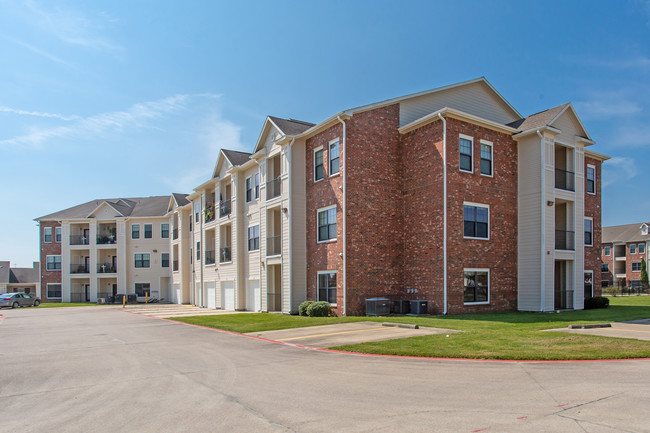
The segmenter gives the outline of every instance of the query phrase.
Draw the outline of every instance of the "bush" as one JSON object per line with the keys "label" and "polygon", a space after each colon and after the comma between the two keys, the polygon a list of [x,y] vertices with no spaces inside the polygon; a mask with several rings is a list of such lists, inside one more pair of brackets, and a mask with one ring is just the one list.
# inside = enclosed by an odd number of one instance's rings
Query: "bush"
{"label": "bush", "polygon": [[584,308],[586,309],[590,309],[607,308],[609,305],[609,299],[604,297],[591,297],[584,300]]}
{"label": "bush", "polygon": [[306,314],[311,317],[328,317],[332,315],[331,307],[329,303],[325,301],[319,301],[317,302],[313,302],[308,306],[306,310]]}
{"label": "bush", "polygon": [[612,285],[613,286],[610,286],[602,288],[602,291],[608,295],[616,297],[619,293],[620,292],[618,288],[616,286]]}
{"label": "bush", "polygon": [[299,307],[298,311],[300,316],[308,316],[307,311],[311,304],[315,303],[315,301],[303,301],[299,306]]}

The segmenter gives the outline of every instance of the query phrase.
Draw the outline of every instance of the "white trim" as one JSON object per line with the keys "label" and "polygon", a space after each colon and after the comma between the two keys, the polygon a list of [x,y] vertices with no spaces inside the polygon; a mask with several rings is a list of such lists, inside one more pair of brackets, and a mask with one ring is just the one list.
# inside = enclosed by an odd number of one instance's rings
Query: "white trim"
{"label": "white trim", "polygon": [[[153,239],[153,223],[143,223],[143,235],[142,239]],[[151,235],[150,237],[146,237],[146,227],[149,226],[151,227],[150,233],[151,231]]]}
{"label": "white trim", "polygon": [[[473,137],[462,134],[459,134],[458,148],[459,152],[459,167],[458,165],[459,171],[469,173],[473,173],[474,163],[474,141]],[[471,170],[466,170],[461,168],[460,165],[460,156],[462,155],[460,151],[461,149],[461,144],[460,140],[462,139],[469,140],[471,144],[470,148],[471,152],[470,156],[471,160]]]}
{"label": "white trim", "polygon": [[[609,265],[609,263],[601,263],[601,273],[605,273],[610,272]],[[605,268],[607,269],[603,270],[603,266],[607,267]]]}
{"label": "white trim", "polygon": [[[46,286],[46,298],[49,299],[62,299],[63,285],[62,283],[47,283]],[[55,296],[53,297],[49,296],[49,286],[52,285],[57,285],[61,286],[60,290],[61,294],[62,295],[57,297]]]}
{"label": "white trim", "polygon": [[[261,234],[260,223],[258,222],[257,224],[253,225],[248,225],[247,228],[247,244],[246,246],[247,252],[251,253],[254,252],[258,251],[258,253],[261,249]],[[250,229],[256,227],[258,227],[258,248],[253,250],[249,249],[250,247]]]}
{"label": "white trim", "polygon": [[[593,240],[594,242],[594,227],[593,218],[591,217],[584,217],[584,220],[590,220],[591,222],[591,244],[584,244],[584,247],[593,247],[594,245]],[[584,226],[584,222],[583,223],[583,228]]]}
{"label": "white trim", "polygon": [[[52,231],[53,227],[44,227],[43,236],[43,243],[53,243],[54,237],[53,238],[53,233]],[[49,233],[50,238],[50,242],[45,240],[46,232],[49,228],[50,234]]]}
{"label": "white trim", "polygon": [[[341,148],[340,137],[338,137],[328,142],[328,177],[332,177],[335,175],[339,174],[341,169]],[[331,151],[332,145],[336,143],[337,144],[338,150],[339,156],[338,154],[339,167],[337,171],[338,172],[332,173],[331,165],[332,163]]]}
{"label": "white trim", "polygon": [[[245,177],[244,188],[244,197],[245,203],[250,203],[254,201],[254,197],[253,199],[254,194],[253,175],[255,174],[251,174],[251,176]],[[247,182],[249,182],[250,180],[251,194],[251,198],[252,199],[248,200],[247,193],[248,189],[247,188]]]}
{"label": "white trim", "polygon": [[[494,177],[495,166],[494,159],[494,146],[493,142],[482,139],[480,139],[479,142],[479,173],[481,176],[490,177]],[[491,157],[491,174],[485,174],[481,172],[481,166],[480,164],[482,159],[481,156],[481,145],[486,145],[490,147]]]}
{"label": "white trim", "polygon": [[[323,151],[323,146],[321,145],[313,150],[313,182],[315,183],[321,181],[325,178],[324,167],[324,159],[323,162],[323,177],[320,179],[316,179],[316,153],[319,151]],[[324,151],[323,153],[323,160],[324,158]],[[339,161],[340,163],[340,158]]]}
{"label": "white trim", "polygon": [[[592,285],[591,292],[591,297],[593,297],[594,293],[594,272],[591,270],[583,270],[584,274],[591,274],[591,287]],[[583,277],[583,297],[584,295],[584,275]]]}
{"label": "white trim", "polygon": [[[150,298],[151,290],[151,285],[152,287],[151,281],[134,281],[133,284],[133,288],[134,292],[133,293],[138,297],[136,290],[136,284],[148,284],[149,286],[149,296]],[[143,296],[138,296],[141,297],[145,297]],[[160,286],[159,289],[160,291]]]}
{"label": "white trim", "polygon": [[[54,227],[54,238],[53,236],[54,243],[62,243],[63,236],[62,235],[62,226],[57,226],[59,227]],[[57,230],[59,233],[59,239],[57,242],[56,238],[57,236]]]}
{"label": "white trim", "polygon": [[[612,246],[605,245],[604,247],[603,245],[604,252],[603,250],[603,255],[606,256],[611,256],[611,254]],[[607,250],[605,249],[609,248],[609,254],[606,253]]]}
{"label": "white trim", "polygon": [[[317,208],[316,229],[316,240],[318,244],[327,243],[333,242],[337,240],[337,237],[328,239],[321,241],[319,239],[319,214],[322,212],[327,211],[333,208],[336,210],[337,206],[336,204],[328,206],[318,209]],[[336,216],[335,221],[337,225],[337,232],[338,230],[338,212],[335,212]]]}
{"label": "white trim", "polygon": [[[130,226],[130,239],[133,240],[139,240],[144,238],[140,235],[141,233],[140,228],[140,224],[133,224],[133,222]],[[133,227],[136,226],[138,227],[138,237],[136,238],[133,237]]]}
{"label": "white trim", "polygon": [[[151,252],[147,252],[134,252],[133,255],[133,268],[136,269],[151,269]],[[136,267],[136,261],[135,256],[138,254],[148,254],[149,256],[149,266],[145,267]]]}
{"label": "white trim", "polygon": [[[62,255],[60,254],[55,254],[53,255],[46,255],[46,267],[46,271],[55,272],[61,272],[63,267]],[[48,261],[47,259],[50,257],[59,257],[59,261],[60,267],[59,269],[48,269]]]}
{"label": "white trim", "polygon": [[[337,281],[335,291],[336,289],[336,293],[338,299],[338,271],[336,270],[325,270],[321,271],[317,271],[317,275],[316,296],[317,301],[321,301],[319,298],[319,276],[323,274],[330,274],[334,273],[337,277],[336,276]],[[337,307],[337,302],[333,303],[330,303],[330,307],[331,306]]]}
{"label": "white trim", "polygon": [[447,107],[441,109],[429,114],[397,129],[400,134],[405,134],[428,124],[439,119],[439,115],[443,115],[465,121],[494,130],[511,134],[517,133],[517,129],[461,111]]}
{"label": "white trim", "polygon": [[[596,168],[595,166],[591,164],[587,164],[587,169],[585,173],[586,186],[585,189],[587,193],[588,194],[592,195],[596,195],[596,190],[597,190],[596,186],[597,182],[596,177]],[[592,168],[594,172],[594,180],[593,178],[594,184],[594,192],[589,192],[588,189],[588,183],[589,179],[588,174],[589,172],[589,168]]]}
{"label": "white trim", "polygon": [[[487,301],[473,302],[463,302],[463,305],[486,305],[490,304],[491,294],[491,287],[490,268],[463,268],[463,274],[466,272],[487,272]],[[465,286],[463,280],[463,300],[464,298],[464,292]],[[463,279],[464,281],[464,274]]]}
{"label": "white trim", "polygon": [[[490,220],[491,213],[490,210],[490,205],[488,204],[469,202],[463,201],[463,238],[465,239],[486,240],[490,240],[491,225]],[[464,206],[469,206],[485,208],[488,210],[488,221],[487,223],[488,227],[487,232],[488,230],[487,237],[470,237],[464,235]]]}
{"label": "white trim", "polygon": [[[161,262],[160,268],[163,269],[168,269],[172,268],[172,263],[171,256],[172,256],[171,252],[161,252],[160,255],[160,264]],[[163,254],[167,254],[168,256],[168,266],[164,267],[163,265],[162,267],[163,261]]]}
{"label": "white trim", "polygon": [[[637,244],[635,243],[632,243],[628,244],[629,253],[632,254],[637,254],[636,250]],[[631,250],[634,249],[634,251]]]}

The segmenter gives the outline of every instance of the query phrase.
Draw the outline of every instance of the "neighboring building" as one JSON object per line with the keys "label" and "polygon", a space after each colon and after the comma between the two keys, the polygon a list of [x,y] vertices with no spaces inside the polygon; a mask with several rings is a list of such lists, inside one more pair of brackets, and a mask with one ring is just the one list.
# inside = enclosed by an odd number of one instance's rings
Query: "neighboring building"
{"label": "neighboring building", "polygon": [[98,298],[105,298],[119,294],[135,294],[142,299],[146,296],[169,299],[169,288],[171,275],[170,260],[170,236],[169,215],[170,196],[154,196],[156,197],[103,199],[95,200],[36,219],[40,224],[41,266],[41,297],[43,301],[82,302],[96,302]]}
{"label": "neighboring building", "polygon": [[0,261],[0,294],[5,293],[20,292],[40,296],[40,281],[39,283],[40,266],[39,262],[33,262],[33,268],[23,268],[11,267],[9,261]]}
{"label": "neighboring building", "polygon": [[603,227],[601,258],[602,262],[601,269],[602,287],[614,285],[621,287],[633,287],[640,286],[641,263],[646,260],[646,267],[650,266],[648,249],[650,245],[650,234],[648,233],[650,222],[614,226]]}

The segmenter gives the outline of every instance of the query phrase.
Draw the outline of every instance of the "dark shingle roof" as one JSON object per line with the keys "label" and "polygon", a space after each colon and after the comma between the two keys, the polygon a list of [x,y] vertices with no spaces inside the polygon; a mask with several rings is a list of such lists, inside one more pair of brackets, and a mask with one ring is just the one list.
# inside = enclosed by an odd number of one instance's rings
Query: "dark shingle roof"
{"label": "dark shingle roof", "polygon": [[187,194],[173,193],[172,194],[178,206],[184,206],[188,204],[190,200],[187,200]]}
{"label": "dark shingle roof", "polygon": [[[644,223],[637,223],[635,224],[631,224],[614,226],[604,227],[602,229],[602,243],[625,242],[646,241],[650,240],[650,235],[642,235],[641,226]],[[650,222],[646,223],[650,228]]]}
{"label": "dark shingle roof", "polygon": [[39,274],[38,267],[35,268],[11,268],[10,274],[11,272],[9,283],[16,284],[31,284],[39,282]]}
{"label": "dark shingle roof", "polygon": [[296,135],[301,133],[305,131],[316,124],[297,120],[293,119],[285,119],[277,117],[269,116],[269,119],[286,135]]}
{"label": "dark shingle roof", "polygon": [[249,153],[232,150],[221,149],[226,157],[230,162],[233,166],[237,166],[242,165],[249,161],[251,154]]}
{"label": "dark shingle roof", "polygon": [[166,215],[170,197],[171,196],[156,196],[137,198],[123,198],[97,199],[66,209],[37,218],[36,221],[45,220],[57,220],[81,218],[86,218],[99,206],[105,201],[125,216],[140,217],[154,217]]}
{"label": "dark shingle roof", "polygon": [[527,117],[508,124],[506,125],[515,128],[521,131],[525,131],[546,126],[569,104],[566,103],[559,106],[531,115]]}

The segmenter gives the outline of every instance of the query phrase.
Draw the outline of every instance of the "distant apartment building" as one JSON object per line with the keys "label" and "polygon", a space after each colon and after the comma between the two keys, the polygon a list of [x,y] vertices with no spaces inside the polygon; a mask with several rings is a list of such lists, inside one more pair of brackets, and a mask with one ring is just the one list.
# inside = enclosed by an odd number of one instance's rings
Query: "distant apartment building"
{"label": "distant apartment building", "polygon": [[11,267],[9,261],[0,261],[0,294],[6,293],[19,292],[40,296],[40,266],[39,262],[33,262],[33,268]]}
{"label": "distant apartment building", "polygon": [[646,261],[646,268],[650,265],[648,261],[650,257],[648,250],[650,246],[650,235],[648,231],[650,222],[604,227],[602,231],[601,270],[602,288],[614,285],[620,287],[635,287],[641,285],[641,272],[642,262]]}
{"label": "distant apartment building", "polygon": [[35,219],[40,224],[41,288],[42,301],[83,302],[92,302],[118,294],[133,294],[142,299],[146,297],[168,298],[171,274],[170,267],[170,229],[168,213],[171,199],[169,195],[155,197],[103,199],[92,201]]}

